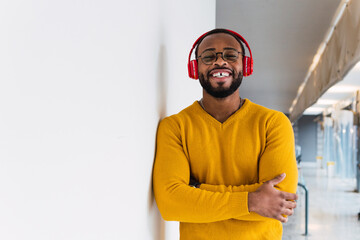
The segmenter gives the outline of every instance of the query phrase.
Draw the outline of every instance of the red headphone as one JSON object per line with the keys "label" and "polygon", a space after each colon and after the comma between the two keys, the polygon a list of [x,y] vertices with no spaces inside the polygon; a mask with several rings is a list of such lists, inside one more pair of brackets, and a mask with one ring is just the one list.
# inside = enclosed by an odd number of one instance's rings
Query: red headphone
{"label": "red headphone", "polygon": [[[251,75],[253,72],[253,60],[251,50],[246,40],[239,34],[233,31],[226,29],[223,30],[227,31],[235,35],[240,38],[241,41],[245,44],[249,51],[251,57],[245,56],[244,55],[242,61],[243,65],[243,76],[245,77]],[[192,47],[189,54],[188,61],[188,73],[190,78],[194,79],[198,79],[198,64],[197,59],[193,60],[191,60],[190,61],[192,52],[199,42],[201,40],[209,33],[207,32],[203,34],[195,41],[195,42]]]}

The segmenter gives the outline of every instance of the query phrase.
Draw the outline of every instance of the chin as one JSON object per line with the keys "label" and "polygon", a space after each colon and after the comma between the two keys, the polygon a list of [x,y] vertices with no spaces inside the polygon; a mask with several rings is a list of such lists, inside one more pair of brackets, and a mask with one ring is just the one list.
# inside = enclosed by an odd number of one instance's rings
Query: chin
{"label": "chin", "polygon": [[[205,79],[204,75],[202,74],[199,75],[199,80],[201,85],[206,92],[210,95],[216,98],[222,99],[227,97],[231,95],[237,90],[238,90],[242,82],[242,78],[243,78],[242,72],[241,71],[238,78],[233,78],[231,81],[230,86],[226,87],[221,86],[217,87],[213,87],[211,81],[210,83],[209,78]],[[219,85],[218,82],[217,85]]]}

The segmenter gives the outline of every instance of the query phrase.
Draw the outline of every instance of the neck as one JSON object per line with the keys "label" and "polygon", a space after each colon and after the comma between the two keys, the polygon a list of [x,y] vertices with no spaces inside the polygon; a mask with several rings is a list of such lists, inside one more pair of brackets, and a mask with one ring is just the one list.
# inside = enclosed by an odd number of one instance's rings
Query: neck
{"label": "neck", "polygon": [[229,117],[241,107],[242,103],[242,102],[239,96],[239,90],[236,91],[231,95],[227,97],[223,98],[216,98],[210,95],[204,90],[203,92],[203,96],[202,103],[204,110],[207,112],[221,123],[225,122]]}

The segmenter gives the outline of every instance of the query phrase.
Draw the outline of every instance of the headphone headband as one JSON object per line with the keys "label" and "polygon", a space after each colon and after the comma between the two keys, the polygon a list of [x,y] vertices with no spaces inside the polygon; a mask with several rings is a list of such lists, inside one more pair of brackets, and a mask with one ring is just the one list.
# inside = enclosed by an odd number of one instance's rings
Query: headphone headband
{"label": "headphone headband", "polygon": [[[243,56],[243,76],[245,77],[251,75],[253,72],[253,59],[251,50],[249,45],[245,39],[239,34],[234,31],[226,29],[221,29],[225,31],[224,33],[228,32],[240,38],[241,42],[243,42],[246,46],[249,51],[250,57]],[[190,60],[193,51],[200,41],[210,33],[212,31],[210,31],[201,35],[194,43],[190,51],[188,59],[188,69],[189,77],[194,79],[198,79],[197,59],[193,60]],[[218,32],[221,33],[223,32]]]}

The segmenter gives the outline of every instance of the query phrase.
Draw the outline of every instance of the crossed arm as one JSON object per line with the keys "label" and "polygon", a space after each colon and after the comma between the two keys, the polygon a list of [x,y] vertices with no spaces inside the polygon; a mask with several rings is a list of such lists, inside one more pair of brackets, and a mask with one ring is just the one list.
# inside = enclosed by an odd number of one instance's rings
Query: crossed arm
{"label": "crossed arm", "polygon": [[[287,200],[297,199],[295,194],[297,182],[297,168],[293,150],[293,141],[292,132],[282,132],[291,130],[291,125],[284,128],[280,126],[274,126],[274,130],[270,133],[268,145],[261,157],[259,163],[259,182],[251,185],[231,186],[201,184],[200,188],[189,187],[190,171],[189,163],[183,151],[181,139],[177,126],[168,119],[164,119],[161,123],[158,130],[156,159],[154,169],[153,181],[155,197],[160,211],[164,219],[185,222],[211,222],[229,219],[235,219],[251,221],[259,221],[266,220],[270,217],[284,222],[287,218],[281,215],[291,215],[291,209],[295,207],[295,203]],[[278,176],[282,173],[286,173],[288,177]]]}
{"label": "crossed arm", "polygon": [[280,183],[286,178],[286,174],[284,173],[262,184],[257,183],[251,185],[231,186],[217,185],[201,184],[199,185],[200,189],[216,192],[243,192],[248,191],[248,207],[250,214],[235,218],[235,219],[239,220],[254,221],[258,221],[267,220],[267,218],[273,218],[282,222],[287,222],[287,216],[293,215],[293,210],[296,206],[296,202],[292,201],[297,199],[297,195],[283,191],[277,190],[275,186]]}

